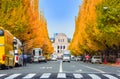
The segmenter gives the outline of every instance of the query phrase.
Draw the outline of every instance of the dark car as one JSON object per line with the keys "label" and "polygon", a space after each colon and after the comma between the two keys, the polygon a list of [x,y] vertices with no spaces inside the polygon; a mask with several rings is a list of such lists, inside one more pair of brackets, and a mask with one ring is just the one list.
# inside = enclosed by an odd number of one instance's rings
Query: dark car
{"label": "dark car", "polygon": [[27,61],[28,63],[32,63],[33,62],[32,59],[32,55],[27,55]]}

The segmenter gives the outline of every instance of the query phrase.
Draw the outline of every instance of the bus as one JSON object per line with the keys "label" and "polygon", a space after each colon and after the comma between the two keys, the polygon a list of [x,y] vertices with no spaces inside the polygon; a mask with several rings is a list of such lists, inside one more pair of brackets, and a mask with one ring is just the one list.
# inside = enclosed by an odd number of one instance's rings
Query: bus
{"label": "bus", "polygon": [[8,31],[4,29],[1,27],[0,28],[0,68],[5,69],[7,67],[14,67],[15,66],[14,59],[14,54],[13,41],[14,36]]}
{"label": "bus", "polygon": [[40,56],[43,56],[42,51],[42,49],[40,48],[33,48],[32,52],[33,60],[31,61],[36,62],[40,62],[38,60]]}
{"label": "bus", "polygon": [[15,37],[14,38],[14,43],[13,41],[14,51],[14,56],[15,66],[17,67],[18,66],[22,66],[23,64],[23,60],[21,46],[22,48],[22,42],[18,39]]}

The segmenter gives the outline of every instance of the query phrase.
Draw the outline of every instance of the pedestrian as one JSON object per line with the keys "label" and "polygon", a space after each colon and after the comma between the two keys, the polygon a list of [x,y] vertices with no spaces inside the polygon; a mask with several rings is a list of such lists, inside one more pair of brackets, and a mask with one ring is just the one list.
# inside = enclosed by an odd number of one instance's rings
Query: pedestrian
{"label": "pedestrian", "polygon": [[86,59],[87,64],[88,62],[90,57],[91,56],[87,55],[85,57]]}
{"label": "pedestrian", "polygon": [[27,62],[27,55],[25,54],[23,54],[23,66],[26,66]]}

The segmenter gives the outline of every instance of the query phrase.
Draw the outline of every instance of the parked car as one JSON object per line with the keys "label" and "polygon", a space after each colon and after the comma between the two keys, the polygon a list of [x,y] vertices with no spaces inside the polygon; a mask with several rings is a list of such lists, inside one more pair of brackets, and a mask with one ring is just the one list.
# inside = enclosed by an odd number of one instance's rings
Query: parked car
{"label": "parked car", "polygon": [[82,59],[82,57],[81,56],[77,56],[76,59],[76,61],[81,61]]}
{"label": "parked car", "polygon": [[39,56],[34,56],[32,62],[38,62]]}
{"label": "parked car", "polygon": [[38,62],[47,62],[46,58],[44,56],[40,56],[39,55]]}
{"label": "parked car", "polygon": [[58,59],[55,57],[51,57],[52,62],[53,61],[56,61]]}
{"label": "parked car", "polygon": [[57,55],[51,55],[50,59],[53,61],[56,61],[57,59]]}
{"label": "parked car", "polygon": [[32,63],[33,62],[32,58],[34,57],[31,55],[27,55],[27,63]]}
{"label": "parked car", "polygon": [[72,56],[71,57],[71,61],[75,61],[76,59],[76,57]]}
{"label": "parked car", "polygon": [[102,58],[99,56],[92,56],[91,61],[91,63],[102,63]]}

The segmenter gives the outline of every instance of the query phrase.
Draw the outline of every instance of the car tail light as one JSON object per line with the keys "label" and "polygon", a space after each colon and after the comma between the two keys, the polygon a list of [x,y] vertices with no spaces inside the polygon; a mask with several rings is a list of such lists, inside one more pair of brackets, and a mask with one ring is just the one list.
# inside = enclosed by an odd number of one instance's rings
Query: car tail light
{"label": "car tail light", "polygon": [[18,56],[16,56],[16,60],[18,61]]}
{"label": "car tail light", "polygon": [[3,55],[2,58],[3,61],[5,61],[5,55]]}

